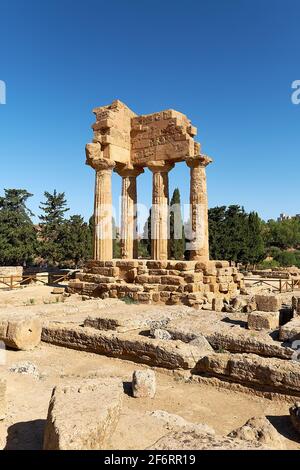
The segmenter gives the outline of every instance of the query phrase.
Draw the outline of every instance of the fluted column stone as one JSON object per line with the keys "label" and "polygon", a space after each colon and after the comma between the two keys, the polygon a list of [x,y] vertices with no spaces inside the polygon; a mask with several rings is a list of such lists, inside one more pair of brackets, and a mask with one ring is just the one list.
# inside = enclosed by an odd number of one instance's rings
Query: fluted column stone
{"label": "fluted column stone", "polygon": [[190,226],[191,230],[190,249],[190,260],[209,261],[209,246],[208,223],[208,202],[207,195],[206,172],[206,166],[213,161],[212,159],[204,155],[197,156],[199,157],[187,159],[187,164],[190,168]]}
{"label": "fluted column stone", "polygon": [[155,260],[164,260],[169,258],[169,195],[168,172],[174,167],[173,163],[162,161],[155,161],[147,164],[148,168],[152,171],[153,177],[152,199],[151,222],[151,257]]}
{"label": "fluted column stone", "polygon": [[133,259],[138,258],[138,244],[137,221],[137,192],[136,179],[139,174],[143,173],[143,168],[134,167],[130,164],[120,168],[115,169],[122,178],[121,212],[120,245],[121,243],[121,257],[124,259]]}

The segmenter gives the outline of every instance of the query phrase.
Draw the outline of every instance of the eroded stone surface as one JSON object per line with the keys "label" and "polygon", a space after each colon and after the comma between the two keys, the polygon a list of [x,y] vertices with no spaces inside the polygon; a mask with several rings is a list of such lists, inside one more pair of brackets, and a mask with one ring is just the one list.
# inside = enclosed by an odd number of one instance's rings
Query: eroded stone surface
{"label": "eroded stone surface", "polygon": [[54,388],[50,402],[44,438],[44,450],[95,450],[104,448],[116,426],[122,408],[123,392],[122,384],[119,379],[109,379],[104,380],[96,379],[89,379],[74,381],[69,384],[59,385]]}
{"label": "eroded stone surface", "polygon": [[267,295],[257,294],[255,297],[255,301],[257,306],[257,310],[259,311],[270,312],[275,312],[279,311],[282,305],[282,300],[280,296],[276,295],[271,295],[273,294]]}
{"label": "eroded stone surface", "polygon": [[236,439],[229,437],[214,436],[210,434],[203,433],[195,430],[186,430],[182,431],[177,431],[171,432],[154,443],[149,449],[154,450],[178,450],[182,451],[189,450],[235,450],[240,449],[251,450],[264,450],[268,448],[256,442],[252,442]]}
{"label": "eroded stone surface", "polygon": [[255,311],[248,314],[248,328],[251,330],[274,330],[279,328],[279,312],[278,312]]}
{"label": "eroded stone surface", "polygon": [[156,381],[155,372],[149,369],[147,370],[138,370],[134,371],[132,379],[132,390],[134,398],[154,398],[156,391]]}
{"label": "eroded stone surface", "polygon": [[260,417],[254,417],[248,420],[244,425],[228,434],[229,437],[237,438],[241,440],[257,442],[265,446],[275,448],[273,449],[281,450],[285,449],[285,445],[281,437],[275,428],[265,416]]}
{"label": "eroded stone surface", "polygon": [[206,356],[199,360],[195,368],[195,373],[206,374],[236,382],[248,384],[261,387],[265,390],[271,390],[296,395],[300,395],[300,363],[295,361],[284,361],[280,359],[270,358],[264,358],[251,354],[236,354],[220,353]]}
{"label": "eroded stone surface", "polygon": [[0,340],[4,342],[6,346],[13,348],[13,349],[28,350],[32,349],[40,343],[42,326],[41,324],[41,320],[36,316],[28,314],[19,314],[10,316],[0,315]]}

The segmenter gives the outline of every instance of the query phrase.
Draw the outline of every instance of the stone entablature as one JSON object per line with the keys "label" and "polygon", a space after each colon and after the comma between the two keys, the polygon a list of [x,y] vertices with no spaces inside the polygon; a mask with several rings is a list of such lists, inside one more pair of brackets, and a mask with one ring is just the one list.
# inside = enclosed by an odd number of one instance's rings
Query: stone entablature
{"label": "stone entablature", "polygon": [[121,252],[122,259],[136,258],[137,254],[136,238],[137,232],[136,206],[137,204],[136,177],[147,167],[153,174],[152,201],[152,260],[168,260],[169,250],[168,221],[169,195],[168,174],[177,162],[185,161],[190,168],[191,189],[190,193],[191,243],[191,260],[205,261],[209,260],[206,173],[205,167],[213,160],[201,153],[200,144],[194,141],[197,130],[185,115],[172,109],[151,114],[138,116],[120,101],[116,100],[112,104],[93,109],[97,122],[92,126],[94,133],[93,142],[86,145],[86,163],[96,170],[94,217],[95,221],[94,244],[94,260],[112,260],[112,212],[111,179],[112,171],[117,172],[122,178]]}

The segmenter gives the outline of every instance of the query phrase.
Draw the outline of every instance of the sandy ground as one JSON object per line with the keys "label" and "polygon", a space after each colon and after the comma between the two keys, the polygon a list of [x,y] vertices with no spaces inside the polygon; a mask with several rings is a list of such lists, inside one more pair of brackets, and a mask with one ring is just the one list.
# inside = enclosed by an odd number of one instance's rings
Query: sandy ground
{"label": "sandy ground", "polygon": [[[218,434],[225,434],[245,423],[250,417],[266,415],[284,438],[287,448],[300,450],[300,442],[293,432],[289,423],[288,410],[289,404],[270,400],[224,389],[217,389],[213,387],[179,381],[163,372],[157,372],[157,393],[154,399],[136,399],[126,394],[121,418],[110,444],[110,449],[144,449],[168,432],[166,426],[146,413],[155,410],[163,410],[177,414],[194,423],[205,423],[213,427]],[[7,351],[6,365],[1,366],[1,376],[6,377],[8,384],[8,410],[7,417],[0,425],[0,440],[1,448],[12,449],[42,449],[43,434],[50,396],[53,388],[56,384],[67,381],[74,377],[90,377],[117,376],[125,382],[129,382],[135,369],[145,367],[130,362],[83,352],[65,349],[43,343],[33,351],[25,352]],[[39,368],[40,378],[8,371],[12,365],[25,360],[33,363]]]}
{"label": "sandy ground", "polygon": [[0,288],[0,308],[11,306],[29,306],[49,303],[53,303],[57,302],[56,298],[59,299],[59,295],[50,294],[53,290],[53,286],[42,285],[38,285],[35,284],[21,288],[17,288],[12,290]]}
{"label": "sandy ground", "polygon": [[[6,363],[0,366],[0,376],[7,379],[8,410],[6,419],[0,423],[0,448],[11,449],[42,449],[43,435],[50,396],[53,388],[56,384],[68,381],[75,377],[97,377],[118,376],[124,383],[127,391],[120,420],[109,446],[110,449],[145,449],[168,432],[167,426],[157,419],[149,415],[149,411],[162,410],[177,414],[194,423],[205,423],[214,428],[218,434],[225,435],[243,424],[251,417],[265,415],[283,436],[287,449],[300,449],[300,440],[291,427],[288,414],[289,403],[283,401],[267,399],[231,390],[216,388],[212,385],[189,383],[176,379],[164,371],[157,371],[157,393],[154,399],[136,399],[131,396],[129,384],[134,369],[142,369],[147,367],[123,360],[62,348],[47,344],[41,343],[34,351],[6,351]],[[43,303],[43,299],[51,295],[52,288],[41,286],[35,286],[12,292],[0,292],[0,305],[23,305],[22,300],[35,297],[37,303]],[[30,361],[39,369],[39,378],[8,371],[11,366],[24,361]]]}

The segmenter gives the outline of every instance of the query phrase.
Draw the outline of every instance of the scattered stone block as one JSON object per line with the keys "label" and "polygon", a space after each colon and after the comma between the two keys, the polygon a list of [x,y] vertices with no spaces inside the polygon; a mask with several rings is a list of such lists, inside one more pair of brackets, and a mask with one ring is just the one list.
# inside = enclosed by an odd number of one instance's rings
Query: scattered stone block
{"label": "scattered stone block", "polygon": [[279,321],[280,313],[278,312],[255,311],[248,314],[248,329],[253,330],[274,330],[279,328]]}
{"label": "scattered stone block", "polygon": [[212,300],[212,310],[214,311],[221,312],[223,310],[224,304],[223,298],[219,297],[214,297]]}
{"label": "scattered stone block", "polygon": [[53,294],[63,294],[65,292],[65,288],[63,287],[54,287],[52,291],[50,292]]}
{"label": "scattered stone block", "polygon": [[265,416],[260,417],[254,417],[248,420],[244,425],[228,434],[229,437],[237,438],[241,440],[257,442],[265,446],[273,448],[277,450],[284,450],[286,447],[281,437],[275,428]]}
{"label": "scattered stone block", "polygon": [[0,339],[4,342],[7,347],[20,350],[31,350],[39,344],[41,340],[41,336],[42,326],[40,318],[36,316],[27,314],[25,315],[12,315],[8,317],[0,317]]}
{"label": "scattered stone block", "polygon": [[6,413],[6,382],[4,379],[0,379],[0,420],[1,420],[5,419]]}
{"label": "scattered stone block", "polygon": [[280,310],[282,305],[282,299],[277,295],[264,295],[259,294],[255,295],[255,300],[257,308],[257,310],[267,312],[276,312]]}
{"label": "scattered stone block", "polygon": [[162,340],[171,340],[172,338],[169,332],[163,329],[154,329],[150,331],[150,335],[154,338]]}
{"label": "scattered stone block", "polygon": [[279,312],[260,312],[256,311],[248,314],[248,329],[251,330],[275,330],[280,327],[279,326]]}
{"label": "scattered stone block", "polygon": [[95,379],[88,379],[75,381],[69,384],[56,386],[53,391],[49,406],[47,420],[44,437],[44,450],[96,450],[105,449],[118,421],[122,406],[123,394],[123,389],[122,384],[119,379],[110,378],[105,380]]}
{"label": "scattered stone block", "polygon": [[156,391],[156,381],[155,372],[149,369],[147,370],[138,370],[134,371],[132,379],[132,390],[134,398],[154,398]]}
{"label": "scattered stone block", "polygon": [[295,316],[300,316],[300,296],[293,296],[292,299],[292,308]]}
{"label": "scattered stone block", "polygon": [[290,415],[290,419],[293,426],[296,431],[300,434],[300,402],[296,402],[289,410]]}
{"label": "scattered stone block", "polygon": [[284,325],[280,326],[279,335],[279,339],[282,341],[289,341],[300,340],[300,318],[297,316]]}
{"label": "scattered stone block", "polygon": [[207,376],[216,377],[220,377],[231,382],[236,382],[263,388],[263,390],[284,393],[299,394],[300,380],[300,363],[295,361],[285,361],[276,358],[265,358],[252,354],[239,354],[215,353],[201,358],[197,363],[194,369],[195,373]]}

